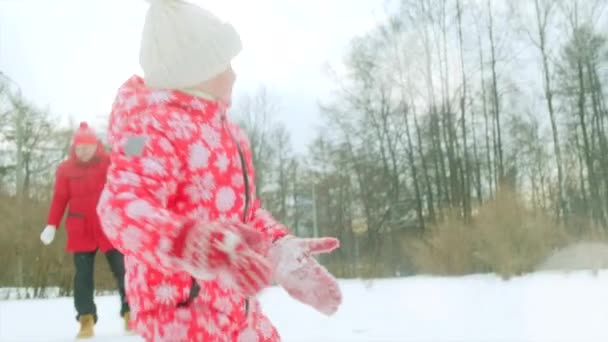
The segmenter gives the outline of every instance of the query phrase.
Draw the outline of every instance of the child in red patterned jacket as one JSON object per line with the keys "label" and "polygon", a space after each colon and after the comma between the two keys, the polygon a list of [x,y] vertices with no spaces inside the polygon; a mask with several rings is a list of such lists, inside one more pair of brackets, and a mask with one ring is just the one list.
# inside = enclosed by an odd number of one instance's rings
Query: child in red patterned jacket
{"label": "child in red patterned jacket", "polygon": [[274,281],[281,286],[294,298],[328,315],[333,314],[341,302],[341,294],[337,282],[311,255],[333,251],[339,244],[335,238],[303,239],[290,235],[288,230],[260,206],[254,183],[255,176],[251,152],[246,135],[226,117],[235,78],[230,62],[241,50],[240,38],[234,28],[201,8],[181,0],[151,0],[143,32],[140,56],[144,77],[133,76],[120,88],[111,113],[108,138],[112,148],[107,182],[97,209],[106,235],[113,245],[125,254],[127,277],[126,291],[130,301],[133,329],[148,341],[280,341],[277,331],[262,312],[255,296]]}

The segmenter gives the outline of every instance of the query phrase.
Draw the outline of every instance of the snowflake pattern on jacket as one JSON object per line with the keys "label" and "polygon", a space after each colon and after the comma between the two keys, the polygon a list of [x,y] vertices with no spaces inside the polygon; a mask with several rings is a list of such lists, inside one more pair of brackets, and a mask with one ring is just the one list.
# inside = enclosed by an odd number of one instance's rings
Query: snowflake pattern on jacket
{"label": "snowflake pattern on jacket", "polygon": [[196,280],[200,288],[198,295],[189,303],[193,280],[175,251],[179,237],[192,225],[207,222],[245,222],[259,230],[267,237],[268,244],[287,234],[288,230],[260,207],[260,201],[256,198],[255,175],[250,147],[244,132],[226,118],[225,109],[218,103],[177,91],[153,90],[146,88],[140,76],[133,76],[119,89],[110,118],[108,140],[111,146],[111,163],[106,184],[97,209],[106,235],[113,245],[125,254],[127,295],[130,302],[135,331],[149,341],[238,341],[279,341],[278,334],[259,308],[259,303],[253,299],[246,311],[246,298],[231,288],[230,283],[217,276]]}

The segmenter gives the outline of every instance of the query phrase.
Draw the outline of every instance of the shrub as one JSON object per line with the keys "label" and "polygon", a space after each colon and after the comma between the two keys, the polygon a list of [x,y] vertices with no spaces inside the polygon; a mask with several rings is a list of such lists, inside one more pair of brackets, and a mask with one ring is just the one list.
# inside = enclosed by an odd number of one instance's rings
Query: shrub
{"label": "shrub", "polygon": [[531,210],[516,193],[503,189],[494,199],[475,209],[471,222],[464,223],[459,214],[449,213],[444,219],[429,227],[420,238],[405,243],[406,247],[418,272],[445,275],[459,275],[477,273],[495,273],[507,278],[524,273],[531,272],[550,254],[557,248],[565,245],[572,240],[562,225],[557,224],[544,212]]}
{"label": "shrub", "polygon": [[[26,201],[21,216],[15,198],[0,194],[0,248],[0,259],[3,265],[0,274],[0,288],[7,288],[26,287],[33,290],[25,292],[27,297],[42,297],[46,295],[44,289],[51,287],[58,287],[61,295],[69,295],[72,289],[73,269],[72,255],[64,251],[65,241],[65,230],[63,226],[60,228],[52,245],[44,246],[39,239],[39,235],[45,224],[48,207],[48,203],[41,203],[34,201]],[[115,289],[115,283],[103,254],[99,252],[96,259],[95,280],[97,290]]]}

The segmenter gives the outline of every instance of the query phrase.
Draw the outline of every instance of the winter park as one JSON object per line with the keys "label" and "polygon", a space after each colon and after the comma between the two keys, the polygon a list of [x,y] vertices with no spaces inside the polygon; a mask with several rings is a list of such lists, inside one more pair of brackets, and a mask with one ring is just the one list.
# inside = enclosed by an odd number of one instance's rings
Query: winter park
{"label": "winter park", "polygon": [[608,101],[608,0],[333,0],[329,1],[235,0],[0,0],[0,342],[116,341],[121,342],[495,342],[608,341]]}

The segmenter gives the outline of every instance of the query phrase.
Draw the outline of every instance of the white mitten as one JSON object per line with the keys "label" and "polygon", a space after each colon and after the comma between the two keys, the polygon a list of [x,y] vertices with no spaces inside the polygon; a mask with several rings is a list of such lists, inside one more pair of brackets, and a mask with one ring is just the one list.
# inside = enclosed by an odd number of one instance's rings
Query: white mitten
{"label": "white mitten", "polygon": [[312,256],[316,254],[328,253],[339,247],[339,240],[330,237],[305,239],[289,236],[283,238],[275,243],[268,253],[274,269],[275,280],[286,290],[291,297],[304,303],[327,315],[333,315],[338,309],[342,301],[342,295],[337,280],[320,264]]}
{"label": "white mitten", "polygon": [[56,227],[51,225],[49,225],[45,227],[40,236],[40,238],[43,244],[48,245],[54,240],[55,235],[56,231]]}

